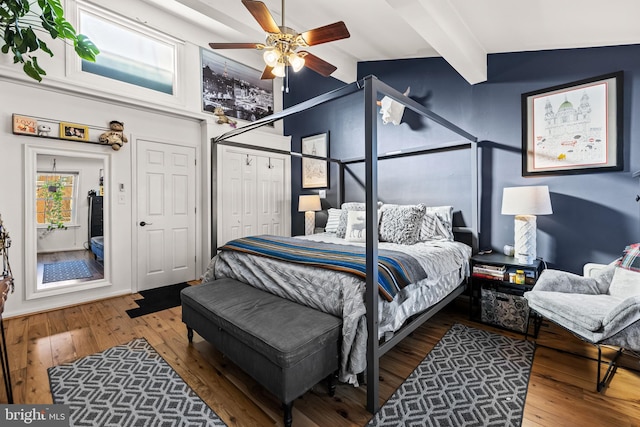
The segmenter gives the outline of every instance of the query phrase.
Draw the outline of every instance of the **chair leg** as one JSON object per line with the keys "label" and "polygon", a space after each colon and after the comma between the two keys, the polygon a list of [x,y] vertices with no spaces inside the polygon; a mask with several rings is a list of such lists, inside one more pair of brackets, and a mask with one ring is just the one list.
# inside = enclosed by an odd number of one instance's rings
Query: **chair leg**
{"label": "chair leg", "polygon": [[608,384],[611,380],[615,373],[617,369],[617,362],[622,353],[624,349],[622,348],[619,349],[613,359],[609,362],[607,371],[605,373],[603,378],[601,380],[601,374],[602,352],[600,345],[596,345],[598,350],[597,382],[597,392],[601,392]]}
{"label": "chair leg", "polygon": [[0,362],[2,366],[3,375],[7,397],[8,404],[14,404],[11,380],[9,362],[8,352],[8,348],[6,344],[6,340],[4,330],[4,326],[1,314],[0,315],[0,329],[1,333],[0,358]]}

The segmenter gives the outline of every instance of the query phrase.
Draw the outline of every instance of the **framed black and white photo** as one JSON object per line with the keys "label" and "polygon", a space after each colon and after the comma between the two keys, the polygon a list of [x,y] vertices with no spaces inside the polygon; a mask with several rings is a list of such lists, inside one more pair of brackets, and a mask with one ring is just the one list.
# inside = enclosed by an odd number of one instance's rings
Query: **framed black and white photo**
{"label": "framed black and white photo", "polygon": [[251,122],[272,114],[274,111],[273,80],[261,80],[261,71],[251,68],[206,49],[201,49],[201,65],[202,105],[203,111],[213,113],[221,110],[227,117]]}
{"label": "framed black and white photo", "polygon": [[[302,188],[306,189],[311,188],[329,188],[328,171],[328,161],[302,157]],[[329,155],[329,133],[323,133],[315,135],[301,138],[301,154],[327,158]]]}
{"label": "framed black and white photo", "polygon": [[522,94],[522,176],[571,174],[623,170],[622,120],[623,114],[622,96],[623,92],[623,72],[618,72]]}

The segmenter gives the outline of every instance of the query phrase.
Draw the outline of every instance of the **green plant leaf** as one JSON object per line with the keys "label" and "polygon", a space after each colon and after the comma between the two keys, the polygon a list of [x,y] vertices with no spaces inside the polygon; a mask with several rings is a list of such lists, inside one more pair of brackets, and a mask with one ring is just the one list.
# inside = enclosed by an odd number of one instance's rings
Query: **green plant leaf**
{"label": "green plant leaf", "polygon": [[83,34],[79,34],[77,38],[77,42],[74,47],[76,52],[80,58],[93,62],[95,62],[95,58],[100,52],[96,45],[87,37]]}
{"label": "green plant leaf", "polygon": [[30,77],[38,81],[39,82],[43,81],[42,80],[40,73],[35,69],[31,61],[27,60],[29,61],[25,61],[23,67],[23,71]]}
{"label": "green plant leaf", "polygon": [[32,61],[34,69],[36,70],[39,75],[46,75],[46,71],[40,67],[38,63],[37,64],[37,59],[36,57],[32,57]]}
{"label": "green plant leaf", "polygon": [[[31,5],[30,0],[0,0],[0,29],[3,33],[4,44],[1,49],[1,54],[13,53],[13,63],[22,63],[25,74],[39,82],[46,73],[39,65],[35,57],[30,57],[28,53],[40,50],[50,55],[54,56],[44,41],[40,39],[34,29],[42,29],[50,34],[53,39],[60,38],[69,40],[73,43],[76,54],[83,59],[90,61],[95,61],[95,57],[101,52],[86,36],[77,34],[75,28],[64,17],[64,10],[62,0],[35,0],[40,10],[40,14],[31,11]],[[39,18],[39,24],[34,23],[34,18]]]}

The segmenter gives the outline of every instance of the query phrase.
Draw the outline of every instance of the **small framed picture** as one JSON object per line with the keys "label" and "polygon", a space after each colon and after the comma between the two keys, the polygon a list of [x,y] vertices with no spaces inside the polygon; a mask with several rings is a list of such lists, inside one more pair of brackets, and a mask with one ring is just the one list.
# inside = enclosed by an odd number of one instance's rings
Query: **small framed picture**
{"label": "small framed picture", "polygon": [[60,133],[59,135],[61,139],[74,140],[89,141],[89,130],[88,126],[81,125],[70,123],[60,122]]}
{"label": "small framed picture", "polygon": [[20,134],[37,135],[37,120],[30,117],[13,114],[13,134]]}
{"label": "small framed picture", "polygon": [[[302,188],[329,188],[328,166],[329,162],[326,160],[302,157]],[[329,133],[323,133],[302,138],[301,141],[302,154],[323,158],[327,158],[329,154]]]}

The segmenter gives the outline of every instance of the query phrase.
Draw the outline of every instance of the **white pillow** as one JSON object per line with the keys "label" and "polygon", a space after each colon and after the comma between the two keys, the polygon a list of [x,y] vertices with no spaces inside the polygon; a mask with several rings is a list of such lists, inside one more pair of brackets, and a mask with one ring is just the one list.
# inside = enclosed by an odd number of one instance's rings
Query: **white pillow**
{"label": "white pillow", "polygon": [[[365,211],[366,207],[366,203],[356,202],[346,202],[341,205],[341,209],[342,211],[338,227],[336,231],[336,237],[345,238],[346,234],[347,218],[347,212],[352,211]],[[383,203],[378,202],[378,211]],[[379,211],[378,214],[379,217]]]}
{"label": "white pillow", "polygon": [[327,222],[325,228],[325,232],[332,233],[336,233],[339,223],[342,210],[334,208],[328,208],[328,217]]}
{"label": "white pillow", "polygon": [[347,211],[347,224],[346,229],[345,240],[355,242],[366,242],[366,211]]}
{"label": "white pillow", "polygon": [[438,206],[434,207],[427,207],[423,220],[419,236],[419,241],[440,240],[448,240],[453,241],[454,239],[452,222],[453,218],[453,206]]}
{"label": "white pillow", "polygon": [[610,295],[625,299],[633,296],[640,295],[640,272],[629,270],[625,268],[616,267],[613,276],[609,289],[609,293]]}

